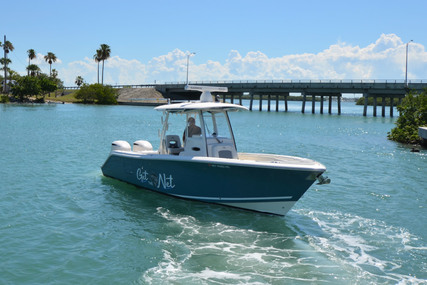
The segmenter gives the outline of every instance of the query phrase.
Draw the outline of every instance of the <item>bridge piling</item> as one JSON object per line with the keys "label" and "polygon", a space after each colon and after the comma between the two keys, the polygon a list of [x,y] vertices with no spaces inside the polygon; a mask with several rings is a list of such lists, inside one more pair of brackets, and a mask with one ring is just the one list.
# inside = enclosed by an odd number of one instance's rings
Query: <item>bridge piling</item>
{"label": "bridge piling", "polygon": [[303,97],[302,107],[302,111],[300,112],[305,113],[305,107],[306,99],[306,95],[304,91],[303,93],[301,93]]}
{"label": "bridge piling", "polygon": [[262,95],[259,95],[259,111],[262,111],[262,102],[263,98],[262,100]]}
{"label": "bridge piling", "polygon": [[315,97],[316,96],[312,95],[312,114],[315,114]]}
{"label": "bridge piling", "polygon": [[363,94],[364,98],[364,103],[363,116],[367,116],[367,112],[368,100],[368,93],[365,93]]}
{"label": "bridge piling", "polygon": [[288,103],[287,98],[288,100],[288,95],[285,95],[285,112],[289,111],[288,110]]}
{"label": "bridge piling", "polygon": [[324,101],[323,103],[324,99],[324,97],[325,96],[321,95],[320,110],[320,114],[323,114],[323,109]]}
{"label": "bridge piling", "polygon": [[393,104],[394,98],[390,98],[390,117],[393,117]]}
{"label": "bridge piling", "polygon": [[248,93],[250,94],[250,103],[249,110],[252,111],[253,104],[254,96],[253,92]]}
{"label": "bridge piling", "polygon": [[385,117],[385,102],[386,104],[385,99],[387,98],[383,97],[382,98],[382,117]]}
{"label": "bridge piling", "polygon": [[279,95],[276,95],[276,112],[280,111],[279,110]]}
{"label": "bridge piling", "polygon": [[377,98],[375,95],[373,98],[373,116],[376,117],[377,115]]}
{"label": "bridge piling", "polygon": [[331,114],[332,112],[332,97],[333,96],[329,95],[328,109],[328,113]]}
{"label": "bridge piling", "polygon": [[270,112],[271,102],[271,95],[268,95],[267,100],[268,98],[268,112]]}
{"label": "bridge piling", "polygon": [[341,115],[341,95],[342,97],[341,93],[337,98],[338,110],[338,115]]}

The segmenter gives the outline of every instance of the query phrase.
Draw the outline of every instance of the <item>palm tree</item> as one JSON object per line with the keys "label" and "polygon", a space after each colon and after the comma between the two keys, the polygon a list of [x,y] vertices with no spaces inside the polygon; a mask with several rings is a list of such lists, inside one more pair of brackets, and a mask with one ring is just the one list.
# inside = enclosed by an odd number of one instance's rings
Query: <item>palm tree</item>
{"label": "palm tree", "polygon": [[[31,64],[30,62],[31,60],[36,58],[36,54],[34,49],[30,49],[26,52],[28,53],[29,62],[28,66],[32,65]],[[28,72],[28,76],[30,71],[30,70],[27,67]]]}
{"label": "palm tree", "polygon": [[104,70],[104,61],[108,59],[109,58],[111,53],[111,49],[110,49],[109,45],[105,44],[101,44],[100,48],[101,52],[102,68],[102,79],[101,83],[103,84]]}
{"label": "palm tree", "polygon": [[49,53],[45,56],[44,57],[45,61],[49,63],[50,67],[50,77],[52,73],[51,68],[51,64],[54,62],[56,62],[57,58],[55,54],[51,52],[47,52]]}
{"label": "palm tree", "polygon": [[4,77],[3,92],[7,93],[6,92],[7,88],[6,89],[7,83],[7,73],[8,67],[7,69],[7,64],[11,62],[11,61],[7,59],[7,55],[9,52],[14,50],[14,48],[13,44],[9,41],[6,40],[6,36],[4,37],[5,41],[3,45],[4,53],[5,57],[4,58],[4,68],[3,66],[4,72]]}
{"label": "palm tree", "polygon": [[93,57],[95,61],[95,63],[96,61],[98,65],[97,76],[97,82],[99,85],[99,62],[101,61],[102,53],[101,49],[97,49],[99,50],[96,50],[96,54]]}
{"label": "palm tree", "polygon": [[13,51],[14,49],[14,48],[13,44],[9,41],[5,41],[5,44],[4,42],[3,47],[6,53],[9,53],[9,51]]}
{"label": "palm tree", "polygon": [[39,74],[41,70],[40,69],[37,65],[33,64],[30,64],[27,68],[28,74],[32,76],[33,77]]}
{"label": "palm tree", "polygon": [[84,79],[80,76],[77,76],[75,80],[75,84],[79,87],[84,83]]}

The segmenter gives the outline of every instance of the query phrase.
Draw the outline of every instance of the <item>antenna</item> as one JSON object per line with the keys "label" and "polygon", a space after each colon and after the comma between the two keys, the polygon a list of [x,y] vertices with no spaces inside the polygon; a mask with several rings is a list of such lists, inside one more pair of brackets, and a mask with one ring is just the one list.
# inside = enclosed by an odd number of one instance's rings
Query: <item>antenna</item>
{"label": "antenna", "polygon": [[191,90],[198,91],[202,92],[200,99],[201,102],[213,102],[211,92],[228,92],[228,88],[226,87],[207,86],[193,85],[186,85],[185,88],[185,90]]}

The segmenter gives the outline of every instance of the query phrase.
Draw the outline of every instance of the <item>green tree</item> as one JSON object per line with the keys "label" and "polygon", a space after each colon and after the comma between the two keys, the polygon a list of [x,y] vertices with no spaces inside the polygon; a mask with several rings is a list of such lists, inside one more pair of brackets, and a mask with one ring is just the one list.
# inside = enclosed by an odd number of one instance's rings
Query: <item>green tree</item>
{"label": "green tree", "polygon": [[56,79],[58,75],[58,71],[55,69],[53,69],[50,76],[51,78]]}
{"label": "green tree", "polygon": [[106,60],[110,57],[111,51],[110,46],[106,44],[101,44],[100,49],[101,58],[102,62],[102,79],[101,84],[103,84],[104,74],[104,64],[105,60]]}
{"label": "green tree", "polygon": [[[29,60],[28,67],[31,65],[31,60],[36,58],[36,53],[34,49],[29,49],[27,52]],[[30,69],[27,69],[28,73],[27,75],[30,75]]]}
{"label": "green tree", "polygon": [[[53,92],[57,90],[57,85],[54,78],[49,77],[45,76],[40,76],[39,79],[40,88],[41,88],[40,92],[43,97],[44,98],[46,94]],[[37,93],[36,97],[38,95]]]}
{"label": "green tree", "polygon": [[76,93],[75,98],[81,100],[85,104],[89,103],[90,104],[92,103],[109,105],[113,104],[117,104],[117,91],[110,86],[105,86],[101,84],[93,84],[89,85],[84,83],[83,85]]}
{"label": "green tree", "polygon": [[418,128],[421,126],[427,126],[427,89],[421,93],[417,93],[411,92],[405,96],[401,104],[396,107],[400,113],[400,115],[396,122],[396,127],[391,130],[388,134],[388,138],[391,140],[403,143],[415,144],[420,142],[420,138],[418,134]]}
{"label": "green tree", "polygon": [[48,53],[44,58],[47,63],[49,63],[50,67],[50,74],[51,76],[52,72],[51,66],[53,62],[56,62],[57,58],[55,54],[51,52],[48,52]]}
{"label": "green tree", "polygon": [[[53,92],[57,89],[57,85],[55,79],[50,77],[45,74],[41,74],[38,76],[24,76],[16,79],[16,84],[12,88],[12,95],[18,100],[22,102],[27,100],[31,97],[35,97],[35,101],[44,102],[45,95],[48,93]],[[40,95],[42,96],[41,100],[37,99]]]}
{"label": "green tree", "polygon": [[26,68],[28,72],[29,77],[30,76],[34,76],[32,77],[39,75],[41,71],[39,67],[35,64],[31,64]]}
{"label": "green tree", "polygon": [[36,96],[41,93],[41,88],[39,83],[39,79],[37,77],[25,76],[23,77],[22,77],[17,80],[17,84],[12,87],[12,95],[20,101],[23,102],[31,96]]}
{"label": "green tree", "polygon": [[99,63],[102,59],[102,53],[101,49],[97,49],[99,50],[96,50],[96,54],[93,57],[98,66],[97,73],[97,83],[99,83]]}

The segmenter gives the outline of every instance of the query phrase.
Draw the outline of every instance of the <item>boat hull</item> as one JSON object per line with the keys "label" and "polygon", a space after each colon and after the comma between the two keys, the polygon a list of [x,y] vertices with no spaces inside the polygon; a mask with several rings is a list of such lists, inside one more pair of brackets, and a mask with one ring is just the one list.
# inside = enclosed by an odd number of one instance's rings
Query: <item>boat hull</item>
{"label": "boat hull", "polygon": [[153,154],[136,154],[132,152],[113,151],[101,168],[104,175],[144,188],[176,197],[218,204],[255,211],[279,215],[285,215],[294,204],[308,189],[313,183],[325,170],[324,166],[312,160],[313,165],[305,165],[301,167],[294,165],[282,165],[278,163],[272,163],[215,158],[197,157],[187,157]]}

